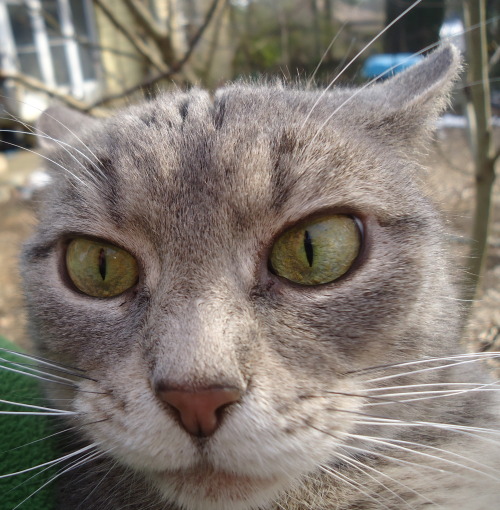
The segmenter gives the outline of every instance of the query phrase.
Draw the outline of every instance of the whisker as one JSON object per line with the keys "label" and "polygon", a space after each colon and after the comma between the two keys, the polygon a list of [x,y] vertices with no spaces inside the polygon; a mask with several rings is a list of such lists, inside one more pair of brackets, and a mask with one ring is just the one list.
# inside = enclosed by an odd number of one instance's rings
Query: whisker
{"label": "whisker", "polygon": [[[5,129],[0,129],[0,132],[14,133],[33,136],[53,141],[66,151],[72,158],[84,171],[87,176],[96,184],[98,184],[98,182],[93,174],[88,169],[68,148],[68,147],[79,154],[91,164],[104,179],[108,179],[99,167],[77,148],[70,144],[57,139],[46,134],[41,131],[36,132],[28,128],[28,131]],[[6,117],[0,117],[1,119]]]}
{"label": "whisker", "polygon": [[[340,432],[341,434],[345,434],[347,437],[360,439],[366,441],[387,446],[418,455],[435,460],[441,461],[452,466],[458,467],[490,478],[496,481],[500,481],[500,478],[492,475],[484,470],[479,470],[455,461],[448,459],[410,448],[392,443],[390,439],[386,440],[358,434],[346,433]],[[409,441],[408,444],[412,444]]]}
{"label": "whisker", "polygon": [[[382,77],[389,74],[395,69],[412,58],[438,46],[444,42],[456,36],[456,34],[429,45],[419,51],[414,53],[397,64],[387,69],[365,84],[354,92],[332,112],[328,116],[318,129],[314,137],[310,140],[309,145],[313,144],[319,134],[337,112],[347,104],[352,101],[355,97],[371,85],[375,83]],[[303,129],[311,114],[326,92],[339,77],[338,75],[324,90],[313,105],[301,126],[299,132]],[[372,39],[365,48],[358,53],[347,65],[341,72],[341,75],[349,65],[374,41]],[[483,24],[476,24],[463,31],[464,34],[473,30],[482,25]],[[414,3],[408,9],[399,16],[399,18],[403,16],[419,2]],[[500,16],[488,19],[487,23],[489,23],[500,17]],[[389,24],[384,31],[391,26]],[[305,150],[305,147],[302,151],[302,154]],[[380,34],[378,34],[377,39]]]}
{"label": "whisker", "polygon": [[61,369],[67,369],[72,371],[85,372],[85,370],[72,366],[62,364],[58,362],[53,361],[49,361],[46,359],[35,355],[23,353],[15,351],[0,347],[0,351],[6,352],[23,358],[35,361],[40,364],[44,364],[45,365],[50,366],[56,369],[60,368]]}
{"label": "whisker", "polygon": [[354,488],[373,501],[379,505],[381,504],[383,508],[389,510],[391,509],[367,492],[362,489],[360,483],[349,479],[348,477],[325,466],[319,466],[319,469],[331,476],[341,481]]}
{"label": "whisker", "polygon": [[29,472],[42,467],[50,465],[54,465],[62,462],[79,454],[89,450],[96,447],[100,443],[93,443],[76,451],[54,460],[43,463],[23,470],[6,474],[0,475],[0,479],[6,478]]}
{"label": "whisker", "polygon": [[[74,136],[76,140],[80,142],[93,157],[99,162],[99,159],[93,152],[88,145],[84,143],[78,135],[62,122],[56,118],[49,114],[43,109],[39,108],[20,99],[16,99],[17,102],[28,106],[37,110],[41,113],[43,113],[48,117],[55,121],[65,129],[73,136]],[[4,95],[0,94],[0,98],[9,100],[10,98]]]}
{"label": "whisker", "polygon": [[70,175],[82,185],[90,189],[89,184],[81,180],[81,179],[68,169],[47,156],[44,155],[38,152],[15,143],[4,140],[0,142],[18,148],[36,155],[39,157],[44,159],[48,161],[61,168],[65,172]]}
{"label": "whisker", "polygon": [[393,495],[408,507],[416,510],[414,507],[398,494],[384,484],[374,476],[367,472],[367,470],[371,470],[377,474],[386,478],[412,492],[418,496],[433,504],[436,504],[408,486],[384,473],[376,469],[353,458],[336,451],[335,456],[341,459],[347,464],[363,473]]}
{"label": "whisker", "polygon": [[403,12],[393,20],[364,46],[342,69],[336,77],[330,82],[328,86],[324,88],[322,92],[309,111],[300,128],[299,132],[302,130],[309,119],[312,113],[328,90],[330,89],[343,74],[358,58],[361,55],[377,40],[388,30],[423,0],[416,0]]}
{"label": "whisker", "polygon": [[435,428],[471,437],[478,440],[492,444],[496,446],[500,446],[500,442],[480,434],[500,435],[500,431],[492,429],[482,429],[478,427],[459,426],[451,424],[438,424],[430,422],[424,422],[420,423],[410,421],[406,422],[401,420],[391,419],[383,419],[367,418],[364,420],[358,420],[354,423],[373,426],[402,427],[408,427]]}
{"label": "whisker", "polygon": [[[494,473],[498,474],[498,470],[475,460],[460,454],[448,450],[442,449],[428,444],[424,444],[393,438],[391,438],[386,440],[397,443],[413,445],[414,446],[427,448],[436,451],[443,453],[465,460],[482,468],[485,468],[490,470]],[[496,480],[499,478],[495,477],[493,478]]]}
{"label": "whisker", "polygon": [[39,376],[30,372],[21,371],[11,367],[3,366],[5,365],[0,365],[0,370],[4,370],[13,372],[37,379],[42,380],[49,382],[58,384],[75,388],[78,388],[78,385],[75,383],[70,383]]}
{"label": "whisker", "polygon": [[[452,473],[445,469],[432,466],[425,464],[418,463],[385,455],[380,452],[376,450],[367,450],[366,448],[362,448],[347,444],[348,443],[342,442],[342,449],[349,449],[354,450],[369,456],[377,456],[389,461],[394,462],[400,464],[412,466],[419,468],[424,468],[440,473],[445,472]],[[311,424],[309,424],[310,427],[337,440],[341,440],[336,435],[326,430],[322,430],[322,429]],[[348,435],[348,433],[343,433],[343,435]]]}
{"label": "whisker", "polygon": [[470,360],[453,362],[447,364],[415,370],[380,377],[364,381],[368,384],[385,380],[389,380],[394,378],[403,377],[409,375],[426,372],[445,369],[477,362],[477,359]]}
{"label": "whisker", "polygon": [[[368,450],[365,448],[358,447],[351,445],[345,444],[341,447],[348,449],[356,451],[364,454],[370,456],[375,456],[394,463],[417,468],[422,469],[426,469],[430,471],[441,473],[445,472],[447,473],[454,474],[454,473],[441,467],[439,468],[430,465],[406,460],[386,455],[377,450]],[[321,431],[325,433],[327,431]]]}
{"label": "whisker", "polygon": [[[423,427],[436,428],[447,431],[459,433],[473,437],[496,445],[500,444],[500,442],[485,437],[479,434],[500,435],[500,430],[493,429],[482,427],[474,427],[463,425],[459,425],[447,423],[441,423],[421,421],[405,420],[399,420],[396,418],[388,418],[381,416],[367,414],[360,411],[356,411],[352,410],[332,407],[330,410],[341,413],[346,413],[359,416],[362,418],[355,423],[372,425],[408,427]],[[336,436],[331,436],[336,438]]]}
{"label": "whisker", "polygon": [[9,401],[1,399],[0,398],[0,403],[12,405],[26,408],[42,410],[48,411],[52,411],[58,414],[74,414],[76,413],[72,412],[61,410],[45,407],[28,404],[16,402]]}
{"label": "whisker", "polygon": [[81,427],[74,427],[74,426],[56,432],[54,433],[39,439],[34,440],[19,446],[11,448],[7,450],[0,452],[1,454],[5,454],[37,443],[40,442],[44,441],[56,436],[69,432],[73,430],[76,430]]}
{"label": "whisker", "polygon": [[[403,385],[391,386],[383,386],[381,387],[364,389],[364,391],[368,393],[375,392],[410,388],[431,387],[438,387],[457,386],[461,387],[466,386],[468,387],[473,386],[469,389],[472,389],[484,386],[484,384],[474,383],[445,382],[440,383],[423,383]],[[500,389],[499,381],[497,381],[488,384],[497,385],[498,383]]]}
{"label": "whisker", "polygon": [[111,465],[108,471],[103,475],[99,481],[93,488],[85,497],[84,499],[80,501],[78,509],[86,500],[87,500],[93,495],[98,488],[100,486],[115,467],[118,464],[115,460]]}
{"label": "whisker", "polygon": [[[36,365],[26,364],[22,364],[0,357],[0,362],[10,363],[9,364],[20,368],[24,368],[31,371],[31,372],[46,375],[58,380],[67,382],[74,383],[71,379],[64,377],[48,372],[43,371],[36,367]],[[98,382],[97,380],[81,374],[74,374],[71,372],[64,370],[58,370],[69,375],[74,375],[77,377],[82,378],[96,382]],[[5,365],[0,365],[1,366]]]}
{"label": "whisker", "polygon": [[68,412],[33,412],[13,411],[0,411],[0,415],[12,415],[35,416],[48,416],[71,415],[76,415],[79,413],[67,411]]}
{"label": "whisker", "polygon": [[59,472],[33,492],[29,496],[23,500],[11,510],[15,510],[19,508],[27,501],[36,494],[58,478],[69,472],[74,469],[97,458],[102,457],[106,453],[97,451],[98,452],[93,452],[82,458],[72,463],[66,468],[62,471]]}
{"label": "whisker", "polygon": [[383,396],[378,395],[376,396],[372,396],[361,393],[356,393],[342,392],[330,390],[322,390],[322,393],[318,394],[303,394],[299,395],[298,399],[315,398],[327,398],[331,395],[335,395],[353,397],[379,401],[386,402],[400,403],[398,400],[392,401],[388,399]]}
{"label": "whisker", "polygon": [[320,60],[313,72],[311,76],[308,80],[305,86],[306,90],[309,89],[318,71],[327,55],[331,49],[333,45],[341,34],[346,26],[347,26],[347,22],[344,22],[340,27],[334,36],[320,59]]}
{"label": "whisker", "polygon": [[490,351],[491,352],[473,353],[466,353],[441,357],[431,357],[408,362],[400,362],[373,366],[343,373],[345,375],[349,375],[367,372],[370,371],[375,371],[393,368],[396,368],[415,365],[443,361],[453,361],[468,358],[474,358],[474,361],[481,361],[484,359],[495,359],[500,357],[500,352]]}
{"label": "whisker", "polygon": [[380,396],[387,396],[391,397],[398,396],[405,396],[409,395],[413,396],[422,395],[428,395],[426,396],[416,397],[402,400],[398,400],[394,402],[389,401],[387,402],[371,402],[364,405],[370,406],[381,405],[391,403],[405,403],[423,400],[427,400],[439,398],[445,398],[458,395],[476,392],[496,392],[500,391],[500,388],[495,388],[490,386],[498,384],[495,382],[486,384],[473,388],[464,389],[458,390],[432,390],[413,392],[404,392],[383,394]]}

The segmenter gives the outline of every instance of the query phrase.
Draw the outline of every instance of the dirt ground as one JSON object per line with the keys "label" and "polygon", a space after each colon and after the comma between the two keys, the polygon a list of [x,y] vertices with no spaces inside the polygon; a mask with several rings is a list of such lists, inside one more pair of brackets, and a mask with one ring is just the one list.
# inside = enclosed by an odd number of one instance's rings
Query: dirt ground
{"label": "dirt ground", "polygon": [[[0,334],[29,350],[29,341],[25,332],[25,315],[19,282],[18,255],[21,245],[30,233],[35,222],[32,201],[25,197],[30,174],[41,164],[34,155],[24,152],[6,158],[0,154]],[[425,178],[429,189],[445,215],[448,222],[449,242],[450,250],[457,256],[458,264],[463,265],[470,243],[469,239],[474,197],[473,169],[465,131],[459,128],[448,128],[439,130],[426,163],[429,169]],[[500,350],[500,180],[498,180],[494,191],[494,212],[489,241],[489,252],[486,272],[479,297],[473,308],[472,319],[465,339],[473,350]],[[496,134],[500,141],[500,130]]]}

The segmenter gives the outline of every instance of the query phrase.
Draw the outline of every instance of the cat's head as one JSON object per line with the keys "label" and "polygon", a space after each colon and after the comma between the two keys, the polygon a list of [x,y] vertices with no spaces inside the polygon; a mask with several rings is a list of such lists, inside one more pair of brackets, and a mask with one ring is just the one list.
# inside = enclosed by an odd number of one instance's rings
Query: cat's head
{"label": "cat's head", "polygon": [[[356,429],[365,400],[359,396],[368,385],[367,367],[453,352],[457,336],[457,315],[447,267],[442,251],[441,225],[434,208],[419,188],[416,155],[426,143],[459,69],[459,57],[454,47],[446,46],[403,74],[365,88],[304,91],[277,86],[233,85],[211,95],[199,90],[163,95],[143,105],[130,107],[105,120],[95,120],[59,107],[44,113],[39,126],[51,163],[52,183],[44,196],[38,229],[24,251],[22,266],[33,336],[42,354],[85,370],[85,376],[69,401],[85,436],[122,463],[142,473],[170,499],[199,509],[247,508],[266,502],[282,489],[326,463],[335,463],[335,453]],[[418,416],[419,406],[386,411]]]}

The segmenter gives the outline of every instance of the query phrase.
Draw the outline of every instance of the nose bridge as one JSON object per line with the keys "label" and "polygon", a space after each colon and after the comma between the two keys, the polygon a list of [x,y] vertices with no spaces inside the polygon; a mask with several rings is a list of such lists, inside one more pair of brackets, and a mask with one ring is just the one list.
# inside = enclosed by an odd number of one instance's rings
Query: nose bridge
{"label": "nose bridge", "polygon": [[213,289],[203,295],[176,301],[175,313],[165,312],[160,317],[156,317],[155,322],[161,322],[160,328],[156,329],[156,350],[153,376],[153,383],[175,388],[193,389],[213,387],[233,387],[244,391],[247,377],[242,373],[243,360],[239,356],[241,350],[241,342],[245,342],[249,325],[248,315],[242,308],[231,302],[223,292]]}

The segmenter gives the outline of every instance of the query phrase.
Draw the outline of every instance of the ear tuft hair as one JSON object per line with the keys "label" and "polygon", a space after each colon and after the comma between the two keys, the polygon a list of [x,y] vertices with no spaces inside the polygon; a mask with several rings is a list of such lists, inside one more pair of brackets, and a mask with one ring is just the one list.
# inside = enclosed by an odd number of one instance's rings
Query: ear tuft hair
{"label": "ear tuft hair", "polygon": [[389,143],[400,145],[408,148],[419,145],[427,140],[430,134],[435,129],[437,118],[447,105],[452,87],[461,70],[461,57],[457,48],[450,44],[442,46],[416,65],[386,81],[375,85],[368,90],[367,98],[375,104],[381,114],[374,119],[368,120],[367,127],[373,135]]}
{"label": "ear tuft hair", "polygon": [[79,133],[99,123],[97,119],[62,105],[55,105],[50,107],[42,113],[37,122],[37,132],[39,135],[39,145],[44,149],[54,149],[60,146],[60,142],[71,143],[71,139],[76,139]]}

